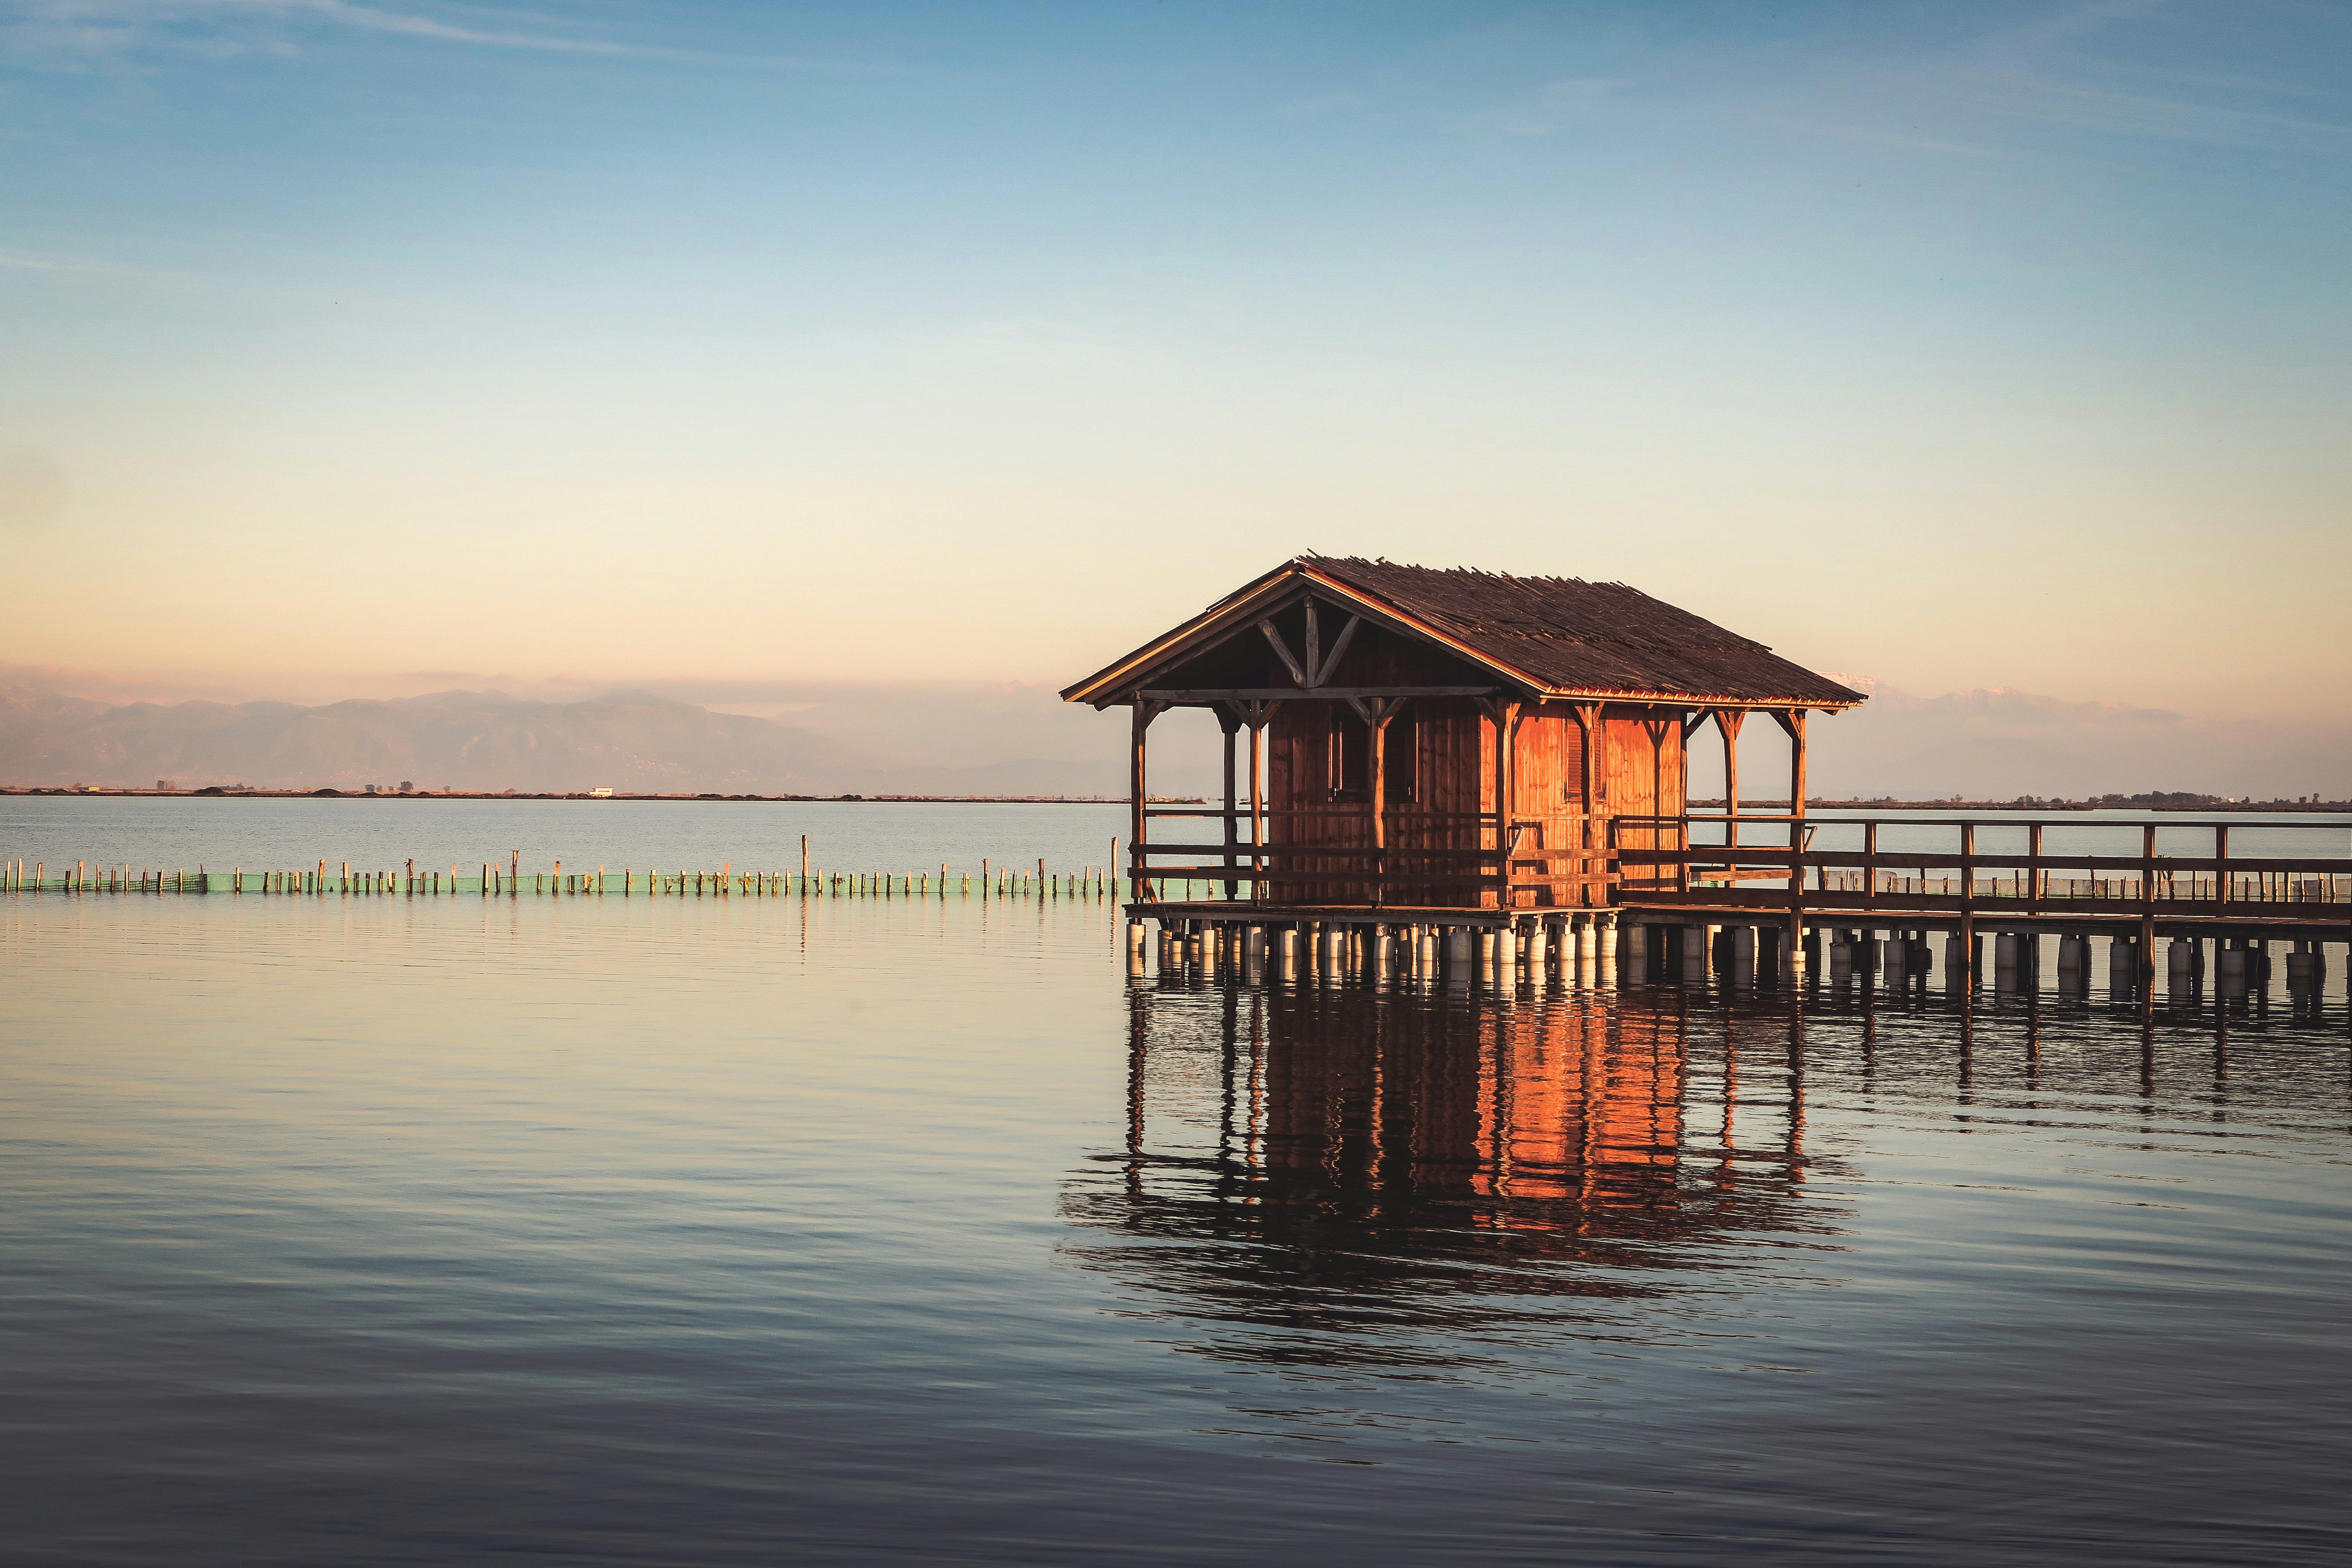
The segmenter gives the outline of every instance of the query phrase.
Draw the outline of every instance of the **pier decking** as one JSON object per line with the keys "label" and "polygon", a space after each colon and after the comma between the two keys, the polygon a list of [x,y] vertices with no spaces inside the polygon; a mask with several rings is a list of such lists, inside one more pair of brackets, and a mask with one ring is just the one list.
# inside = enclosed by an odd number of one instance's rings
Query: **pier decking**
{"label": "pier decking", "polygon": [[[1919,979],[1937,966],[1929,935],[1943,934],[1942,972],[1954,986],[2037,972],[2045,937],[2056,939],[2059,976],[2088,974],[2093,940],[2104,942],[2109,986],[2151,1000],[2157,973],[2242,987],[2268,973],[2271,942],[2286,942],[2290,984],[2313,993],[2326,979],[2329,944],[2352,942],[2352,856],[2242,853],[2264,837],[2314,826],[2011,816],[1992,818],[1675,815],[1622,816],[1606,823],[1603,851],[1579,872],[1578,884],[1601,893],[1593,907],[1553,908],[1548,863],[1498,849],[1482,854],[1475,885],[1492,900],[1482,907],[1314,903],[1252,895],[1297,884],[1292,860],[1330,854],[1244,841],[1233,847],[1231,867],[1185,866],[1191,876],[1231,875],[1217,899],[1146,896],[1129,905],[1130,968],[1143,967],[1145,920],[1160,924],[1160,963],[1226,963],[1246,972],[1465,984],[1700,980],[1723,972],[1765,984],[1800,980],[1811,970]],[[2050,835],[2133,841],[2134,854],[2052,846]],[[1185,854],[1197,846],[1146,846],[1141,855]],[[2203,853],[2183,852],[2183,839],[2204,837]]]}

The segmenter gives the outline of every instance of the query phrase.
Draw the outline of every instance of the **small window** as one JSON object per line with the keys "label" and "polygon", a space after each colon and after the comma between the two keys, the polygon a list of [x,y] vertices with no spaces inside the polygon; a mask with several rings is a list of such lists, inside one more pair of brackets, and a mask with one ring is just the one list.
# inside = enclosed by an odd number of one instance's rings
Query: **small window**
{"label": "small window", "polygon": [[1369,730],[1351,711],[1336,707],[1332,710],[1328,776],[1332,800],[1364,800],[1369,785],[1370,760]]}
{"label": "small window", "polygon": [[[1370,799],[1371,763],[1371,733],[1369,726],[1349,712],[1334,712],[1329,757],[1330,796],[1335,800],[1366,801]],[[1417,799],[1418,731],[1412,715],[1402,712],[1391,719],[1386,730],[1383,751],[1386,799],[1391,804]]]}

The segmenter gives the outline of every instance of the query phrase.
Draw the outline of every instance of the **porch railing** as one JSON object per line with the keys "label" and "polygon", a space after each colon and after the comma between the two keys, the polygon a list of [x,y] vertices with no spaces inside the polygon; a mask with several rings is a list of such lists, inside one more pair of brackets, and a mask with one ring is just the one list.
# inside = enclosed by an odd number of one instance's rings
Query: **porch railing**
{"label": "porch railing", "polygon": [[[1213,882],[1232,900],[1263,901],[1280,889],[1285,902],[1393,902],[1396,891],[1438,896],[1442,907],[1527,907],[1602,901],[1614,879],[1601,817],[1514,819],[1506,826],[1498,814],[1391,810],[1384,820],[1389,833],[1401,836],[1451,835],[1497,843],[1382,846],[1304,843],[1253,837],[1259,825],[1278,828],[1317,820],[1366,824],[1368,812],[1343,806],[1251,810],[1216,807],[1150,807],[1146,819],[1187,818],[1231,825],[1231,837],[1221,841],[1147,841],[1131,847],[1130,872],[1142,898],[1151,900],[1161,881]],[[1570,826],[1585,841],[1570,847],[1537,847],[1542,832]],[[1328,900],[1291,897],[1293,889],[1339,895]]]}

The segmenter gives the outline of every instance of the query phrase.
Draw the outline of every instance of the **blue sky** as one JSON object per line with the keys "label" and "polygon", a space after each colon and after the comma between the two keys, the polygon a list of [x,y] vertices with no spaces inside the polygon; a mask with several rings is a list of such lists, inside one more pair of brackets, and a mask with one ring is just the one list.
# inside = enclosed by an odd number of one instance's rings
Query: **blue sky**
{"label": "blue sky", "polygon": [[2242,704],[2346,719],[2347,416],[2352,384],[2352,11],[2319,5],[495,6],[247,0],[19,0],[0,21],[0,568],[34,592],[0,631],[0,662],[110,669],[165,688],[309,696],[437,683],[959,677],[1064,682],[1300,548],[1627,580],[1816,665],[1926,691],[2001,685],[2210,712]]}

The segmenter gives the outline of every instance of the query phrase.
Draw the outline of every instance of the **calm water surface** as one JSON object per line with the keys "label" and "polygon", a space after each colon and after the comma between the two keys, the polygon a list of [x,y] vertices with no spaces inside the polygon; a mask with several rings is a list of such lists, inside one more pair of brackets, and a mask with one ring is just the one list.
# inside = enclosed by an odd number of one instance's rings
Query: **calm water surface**
{"label": "calm water surface", "polygon": [[2165,997],[2152,1026],[2106,998],[1817,991],[1805,1000],[1674,989],[1462,999],[1127,979],[1108,905],[732,900],[47,898],[0,901],[7,976],[0,1075],[0,1469],[12,1563],[2242,1563],[2341,1560],[2352,1542],[2342,1475],[2352,1458],[2352,1050],[2339,947],[2323,1003]]}

